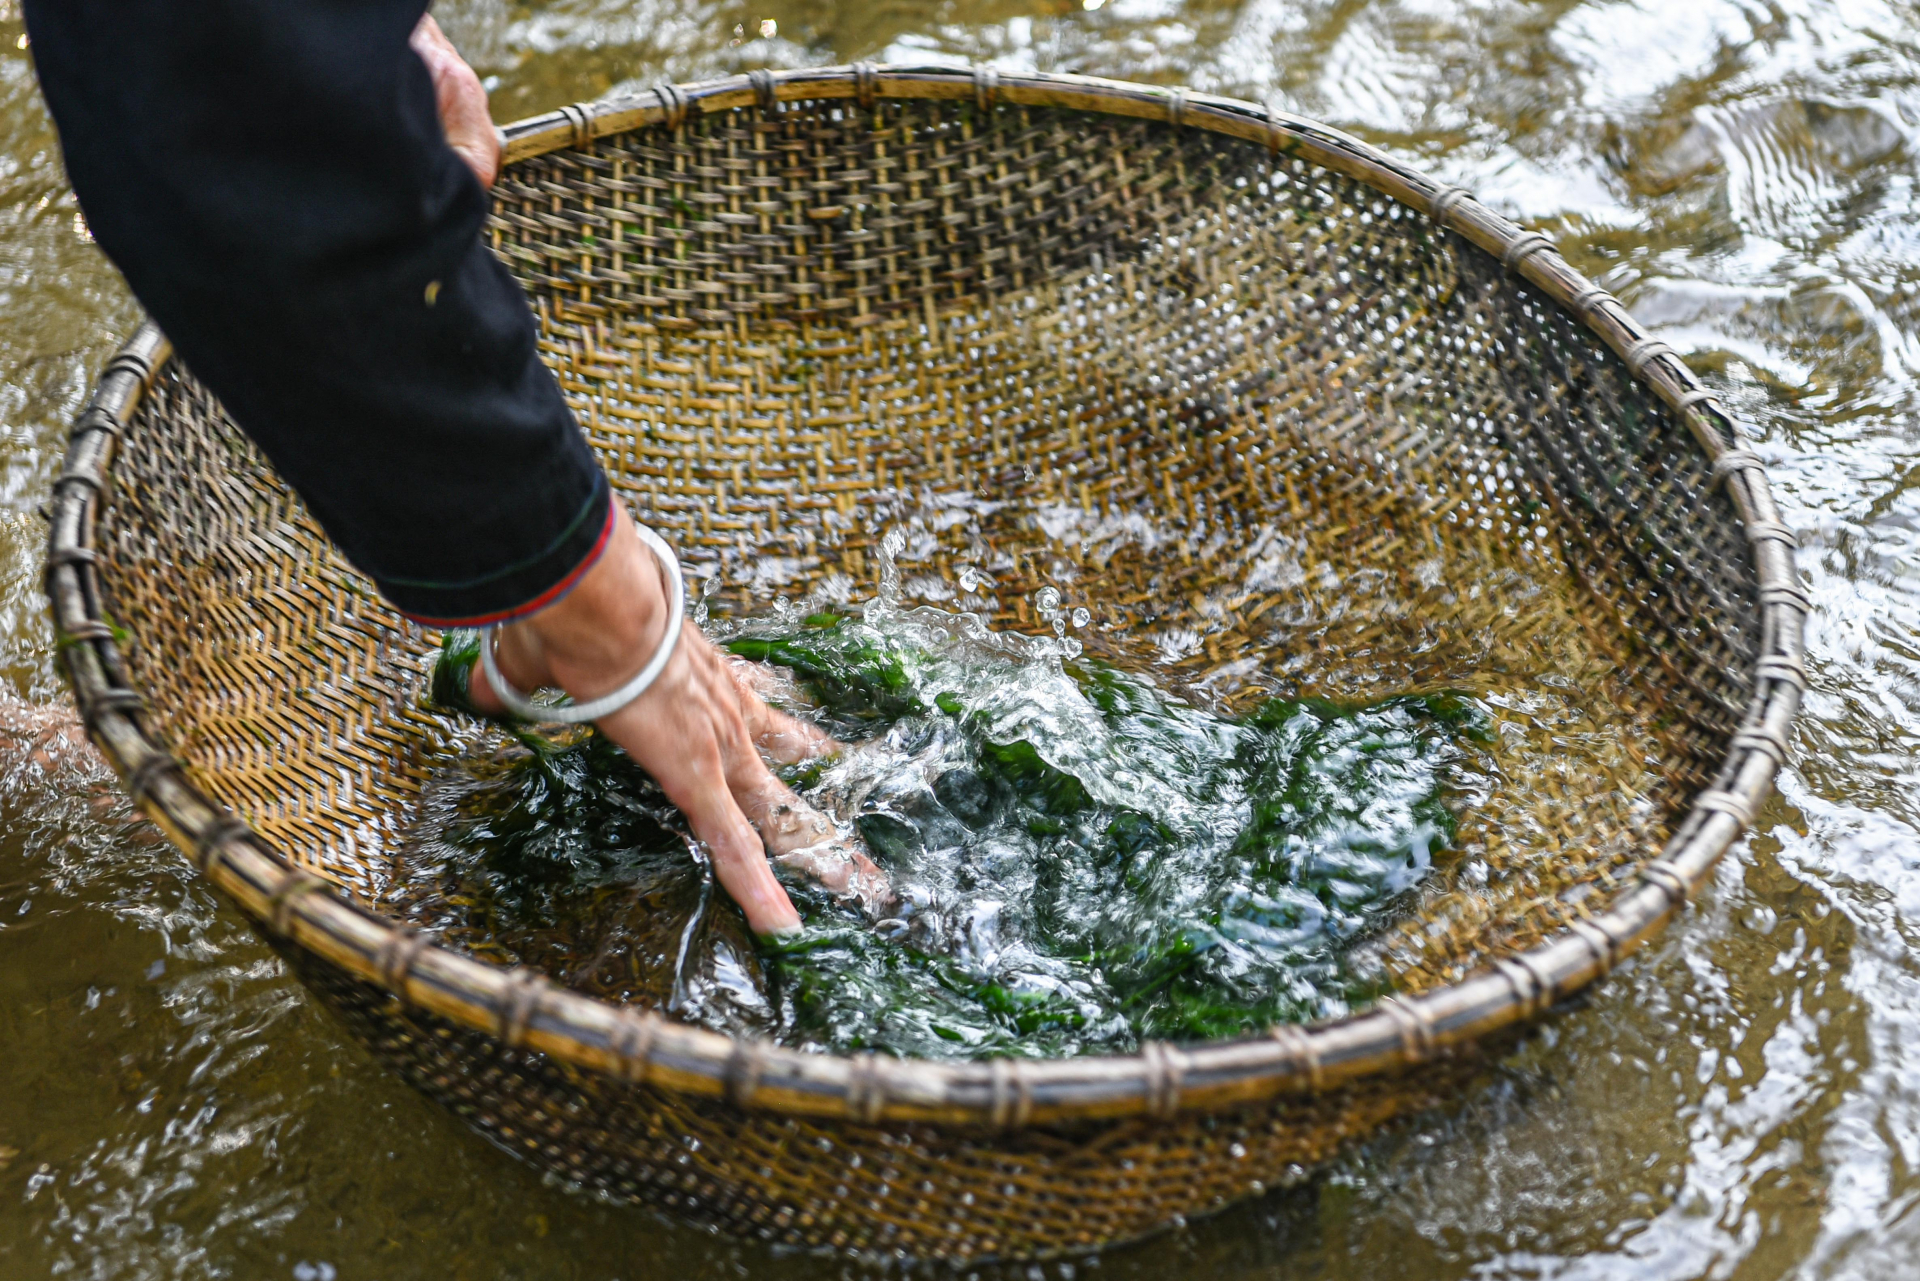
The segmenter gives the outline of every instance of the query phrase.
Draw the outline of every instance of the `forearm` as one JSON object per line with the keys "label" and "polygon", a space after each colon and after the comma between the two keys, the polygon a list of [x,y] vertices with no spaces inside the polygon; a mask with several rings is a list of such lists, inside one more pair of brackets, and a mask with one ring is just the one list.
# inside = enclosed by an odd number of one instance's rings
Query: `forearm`
{"label": "forearm", "polygon": [[535,602],[592,557],[610,527],[606,483],[534,347],[534,325],[520,289],[480,241],[487,199],[465,161],[447,145],[429,72],[409,44],[422,3],[275,4],[268,0],[217,0],[188,6],[159,0],[31,0],[26,9],[39,71],[61,133],[73,184],[96,236],[187,363],[271,458],[344,552],[407,612],[433,619],[489,617]]}
{"label": "forearm", "polygon": [[[246,0],[28,0],[28,25],[78,197],[99,240],[190,367],[265,451],[341,548],[402,610],[433,622],[527,620],[503,631],[503,675],[516,682],[555,683],[583,701],[622,687],[662,644],[663,593],[535,346],[534,322],[520,289],[480,240],[490,136],[463,62],[419,22],[419,3]],[[697,630],[691,629],[645,694],[598,721],[681,805],[755,930],[790,930],[799,918],[765,862],[760,832],[783,854],[805,854],[820,833],[757,755],[757,745],[793,758],[820,744],[743,690]],[[849,856],[834,865],[883,885],[872,865]],[[445,110],[469,157],[454,154],[439,119]],[[410,35],[439,66],[442,101]]]}

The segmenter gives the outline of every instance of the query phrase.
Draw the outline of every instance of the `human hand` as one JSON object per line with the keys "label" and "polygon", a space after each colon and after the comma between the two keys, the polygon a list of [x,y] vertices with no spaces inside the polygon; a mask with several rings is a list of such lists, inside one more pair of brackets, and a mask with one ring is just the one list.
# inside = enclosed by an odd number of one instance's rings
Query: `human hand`
{"label": "human hand", "polygon": [[[696,836],[711,851],[715,874],[759,935],[797,930],[800,916],[769,866],[767,854],[875,910],[890,899],[885,874],[839,838],[835,826],[771,774],[758,749],[787,764],[837,749],[830,737],[769,707],[753,690],[753,673],[722,656],[695,627],[687,626],[665,670],[641,697],[596,723],[600,730],[626,750],[686,815]],[[582,702],[621,687],[658,648],[669,612],[659,567],[627,519],[616,517],[613,534],[600,558],[561,601],[500,631],[497,658],[502,677],[518,689],[560,688]],[[470,676],[469,697],[478,709],[491,713],[502,706],[477,664]]]}
{"label": "human hand", "polygon": [[448,143],[473,172],[483,188],[491,188],[498,174],[501,158],[500,140],[490,116],[486,92],[472,68],[465,62],[430,14],[423,15],[410,37],[409,45],[426,65],[434,85],[438,111]]}

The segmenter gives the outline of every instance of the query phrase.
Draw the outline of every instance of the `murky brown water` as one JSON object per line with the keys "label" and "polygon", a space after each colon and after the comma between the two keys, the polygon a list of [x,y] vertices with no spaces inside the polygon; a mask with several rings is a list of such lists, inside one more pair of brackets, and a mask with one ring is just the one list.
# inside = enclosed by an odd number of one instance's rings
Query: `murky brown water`
{"label": "murky brown water", "polygon": [[[1546,231],[1724,391],[1759,431],[1819,612],[1809,632],[1815,684],[1782,792],[1701,905],[1657,946],[1519,1050],[1482,1093],[1375,1140],[1306,1185],[1146,1244],[1031,1275],[1377,1278],[1896,1278],[1920,1273],[1920,522],[1920,218],[1914,210],[1920,100],[1920,8],[1871,0],[1315,3],[1014,0],[883,0],[847,4],[469,0],[441,6],[442,21],[490,81],[501,120],[608,91],[762,65],[947,58],[1177,82],[1282,104],[1360,132]],[[26,766],[0,783],[0,1277],[613,1278],[840,1275],[846,1262],[774,1255],[550,1185],[372,1066],[170,850],[84,799],[99,775]],[[0,0],[0,666],[23,698],[57,700],[37,591],[38,505],[58,461],[65,422],[135,311],[77,223],[9,0]]]}

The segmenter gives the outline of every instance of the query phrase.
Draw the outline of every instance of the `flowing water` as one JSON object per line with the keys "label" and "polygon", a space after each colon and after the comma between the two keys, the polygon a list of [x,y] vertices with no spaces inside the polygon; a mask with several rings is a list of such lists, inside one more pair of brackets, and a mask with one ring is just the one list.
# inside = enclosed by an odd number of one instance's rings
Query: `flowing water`
{"label": "flowing water", "polygon": [[1076,640],[991,631],[980,615],[901,605],[890,564],[887,591],[856,612],[781,612],[710,628],[729,649],[785,677],[771,697],[849,745],[786,773],[821,817],[821,840],[869,850],[889,880],[860,897],[831,895],[805,877],[792,878],[805,929],[798,938],[755,944],[697,856],[685,822],[624,753],[595,734],[558,743],[521,730],[509,746],[497,734],[441,767],[400,861],[415,870],[407,915],[442,939],[493,959],[536,964],[576,990],[654,1007],[723,1033],[768,1037],[799,1048],[943,1058],[1133,1052],[1144,1038],[1189,1041],[1245,1034],[1276,1023],[1337,1016],[1368,1004],[1392,984],[1381,957],[1357,946],[1415,906],[1409,893],[1454,846],[1458,817],[1495,772],[1499,727],[1487,705],[1448,690],[1348,705],[1274,698],[1235,718],[1192,705],[1143,676],[1084,658]]}
{"label": "flowing water", "polygon": [[[1780,792],[1698,906],[1651,949],[1520,1047],[1472,1097],[1373,1139],[1303,1185],[1135,1247],[1007,1276],[1526,1278],[1900,1278],[1920,1262],[1920,447],[1911,424],[1920,366],[1920,224],[1914,209],[1920,118],[1920,9],[1876,0],[1254,2],[931,0],[831,5],[472,1],[441,6],[442,21],[487,78],[501,120],[612,90],[754,66],[936,57],[1182,83],[1277,103],[1360,132],[1541,230],[1695,364],[1756,429],[1818,610],[1809,632],[1814,683]],[[586,1198],[542,1179],[376,1068],[302,992],[238,918],[105,795],[99,769],[56,737],[0,778],[0,1277],[815,1277],[859,1271],[845,1261],[779,1255]],[[59,460],[65,421],[135,313],[66,194],[15,11],[0,7],[0,665],[27,710],[59,699],[37,595],[38,506]]]}

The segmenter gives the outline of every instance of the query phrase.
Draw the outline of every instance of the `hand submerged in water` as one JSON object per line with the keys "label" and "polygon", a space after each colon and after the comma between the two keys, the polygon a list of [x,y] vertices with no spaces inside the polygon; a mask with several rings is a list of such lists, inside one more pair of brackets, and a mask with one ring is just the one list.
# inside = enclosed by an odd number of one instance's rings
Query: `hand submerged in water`
{"label": "hand submerged in water", "polygon": [[[870,916],[882,916],[896,904],[889,878],[852,839],[842,833],[832,820],[775,779],[781,797],[757,813],[753,822],[774,864],[795,872],[841,898],[855,900]],[[736,657],[718,654],[703,635],[699,642],[717,655],[739,687],[743,718],[747,721],[763,751],[782,765],[842,753],[847,748],[817,727],[795,719],[767,705],[766,668]]]}
{"label": "hand submerged in water", "polygon": [[776,863],[803,876],[841,898],[855,900],[865,912],[876,918],[886,915],[897,902],[889,878],[825,816],[795,796],[791,803],[776,805],[759,829]]}
{"label": "hand submerged in water", "polygon": [[[771,772],[761,754],[788,765],[840,750],[824,732],[769,707],[755,689],[756,670],[722,656],[697,629],[688,626],[661,676],[637,699],[595,723],[602,733],[626,750],[686,815],[696,836],[711,852],[716,877],[745,913],[755,934],[786,934],[800,929],[800,917],[769,865],[769,857],[877,913],[892,902],[886,875]],[[535,615],[502,628],[497,651],[502,676],[517,689],[558,688],[583,702],[618,688],[657,650],[666,629],[667,603],[662,575],[629,520],[619,515],[605,552],[564,598]],[[469,698],[484,713],[503,707],[477,665],[470,675]]]}
{"label": "hand submerged in water", "polygon": [[[755,747],[786,765],[840,750],[828,736],[768,707],[755,688],[757,674],[750,665],[722,657],[696,630],[685,630],[669,667],[643,697],[598,724],[656,779],[713,853],[716,876],[742,907],[755,933],[784,933],[799,929],[798,913],[768,867],[767,856],[876,914],[893,902],[886,875],[768,770]],[[651,558],[621,518],[611,547],[570,595],[543,613],[503,630],[499,654],[503,675],[519,689],[557,686],[582,699],[618,687],[659,643],[666,605]],[[409,43],[429,68],[447,141],[485,187],[493,185],[501,155],[483,87],[429,14],[421,19]],[[500,703],[477,668],[471,678],[471,698],[482,711],[499,711]]]}

